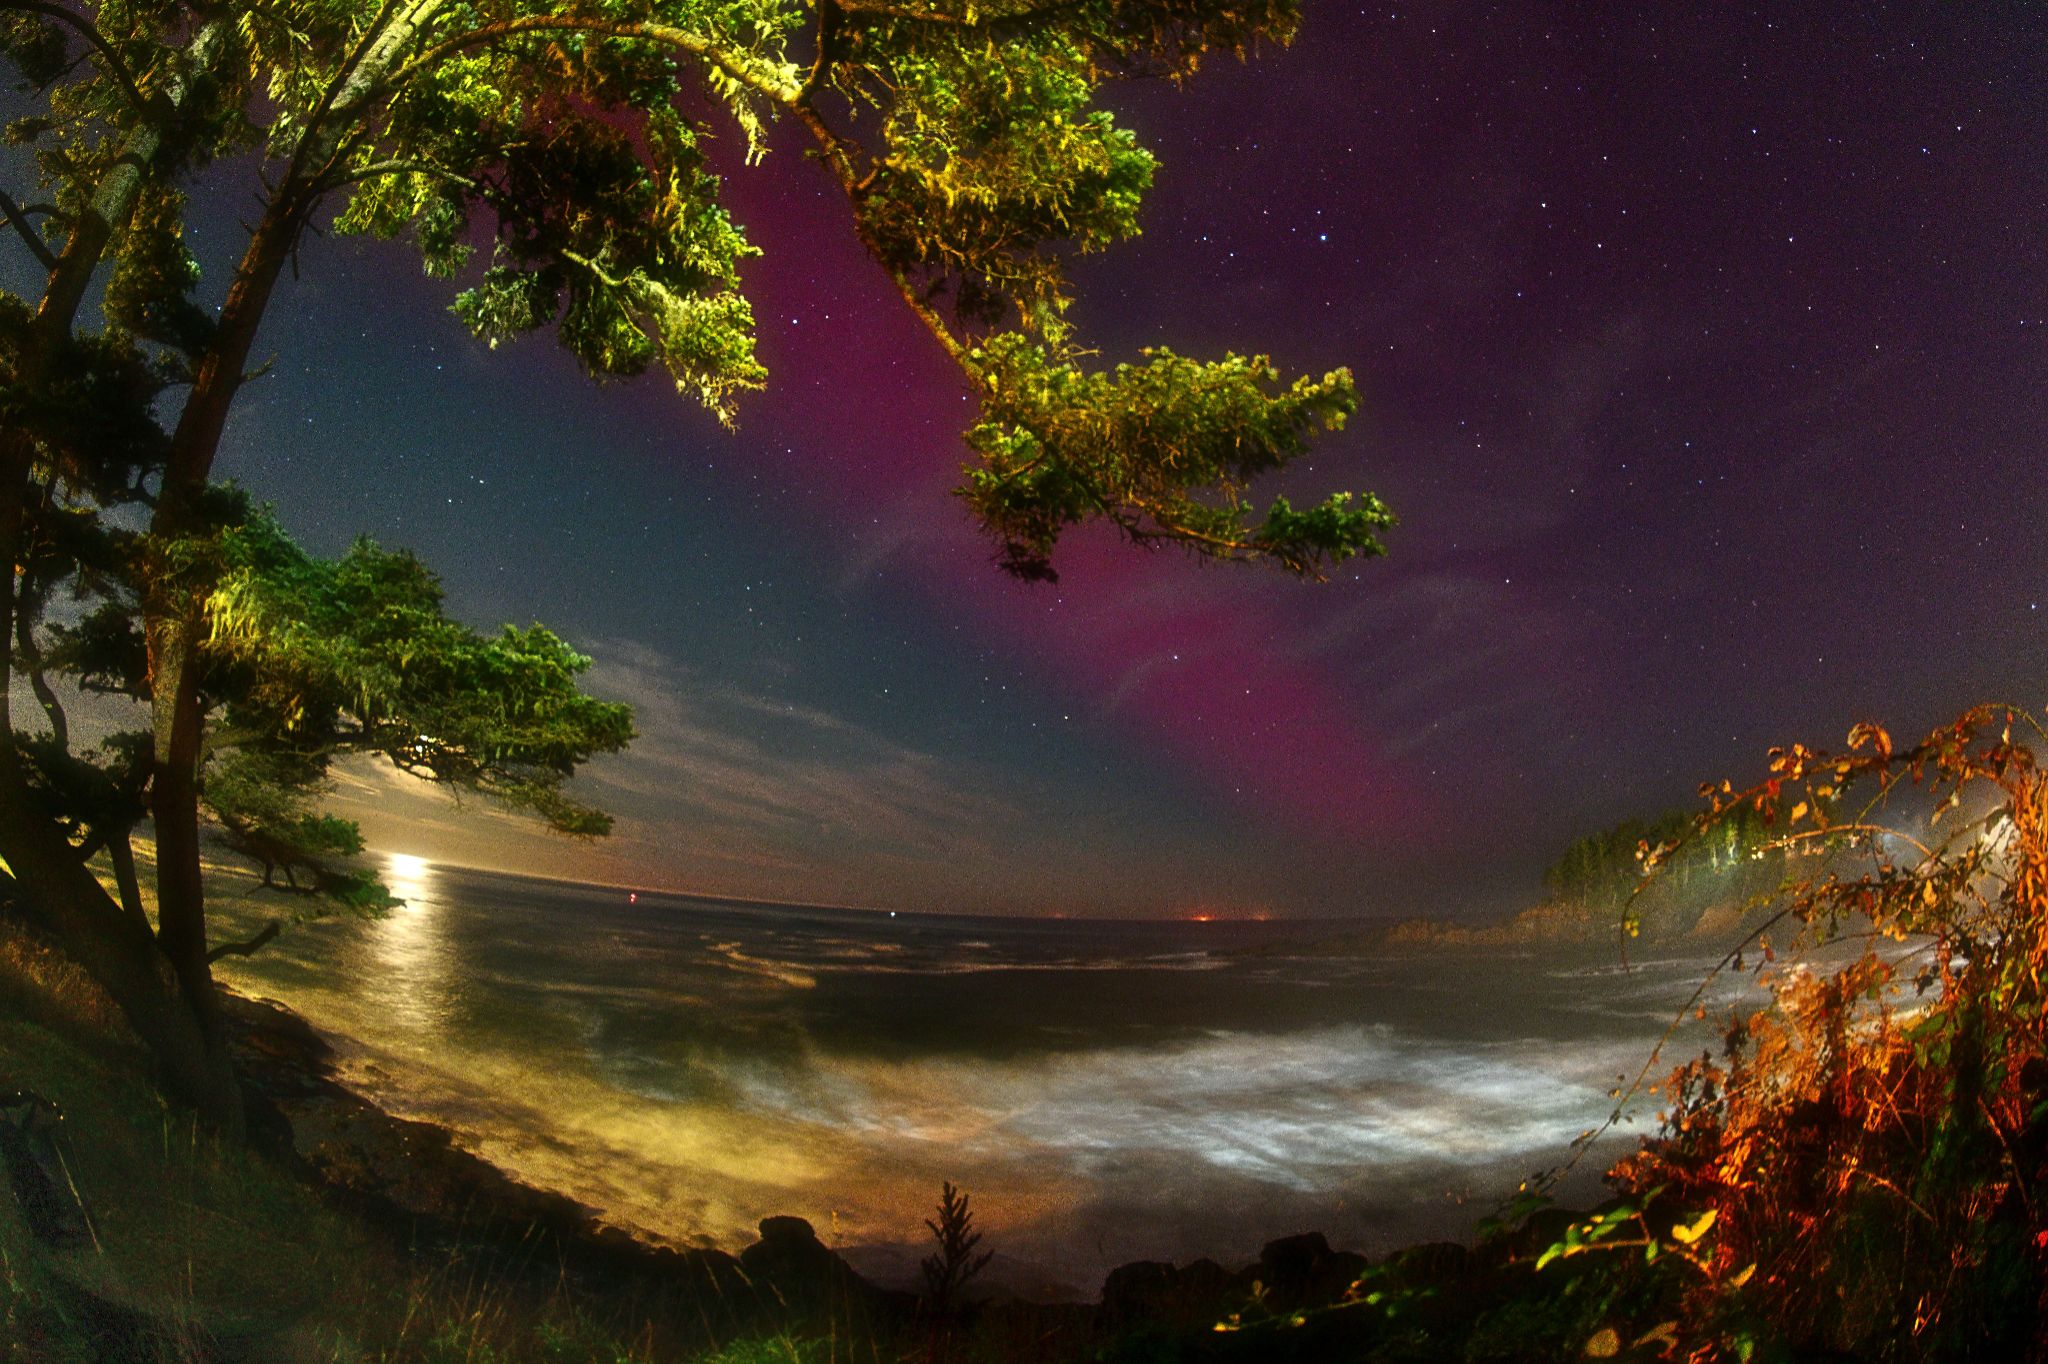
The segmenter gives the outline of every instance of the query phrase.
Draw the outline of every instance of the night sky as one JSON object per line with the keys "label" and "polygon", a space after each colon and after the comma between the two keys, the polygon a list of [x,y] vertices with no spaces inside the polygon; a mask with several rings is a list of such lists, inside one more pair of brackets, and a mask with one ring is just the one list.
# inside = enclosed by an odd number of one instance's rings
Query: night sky
{"label": "night sky", "polygon": [[[729,434],[659,379],[597,387],[540,338],[494,354],[467,338],[403,246],[314,241],[259,345],[279,368],[244,393],[219,470],[269,499],[309,546],[332,553],[359,532],[416,550],[443,574],[453,610],[477,625],[541,619],[597,658],[591,689],[636,704],[643,736],[630,755],[593,764],[584,793],[622,815],[609,843],[578,846],[484,812],[402,802],[370,778],[344,792],[378,847],[474,864],[765,898],[982,912],[1456,915],[1513,909],[1535,898],[1541,866],[1578,833],[1688,803],[1701,779],[1754,774],[1771,742],[1835,742],[1860,717],[1919,730],[1980,699],[2048,703],[2048,254],[2048,21],[2036,7],[1736,6],[1329,6],[1310,3],[1296,46],[1214,66],[1187,87],[1119,86],[1109,100],[1163,163],[1138,241],[1078,264],[1078,322],[1109,363],[1163,341],[1186,353],[1269,352],[1288,373],[1352,367],[1365,407],[1281,488],[1376,490],[1401,516],[1388,556],[1317,585],[1074,536],[1051,588],[1008,581],[953,497],[970,409],[960,380],[853,242],[839,195],[786,127],[763,168],[730,164],[729,201],[765,254],[746,274],[772,379]],[[234,249],[225,213],[205,224],[201,253]]]}

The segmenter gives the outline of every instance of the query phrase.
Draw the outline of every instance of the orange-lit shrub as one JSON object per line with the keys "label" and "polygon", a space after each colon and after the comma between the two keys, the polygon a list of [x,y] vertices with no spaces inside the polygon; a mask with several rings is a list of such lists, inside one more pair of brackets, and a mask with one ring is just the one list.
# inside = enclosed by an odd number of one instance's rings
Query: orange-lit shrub
{"label": "orange-lit shrub", "polygon": [[[1744,791],[1727,782],[1701,790],[1710,804],[1687,837],[1706,836],[1730,817],[1763,818],[1775,832],[1766,846],[1787,853],[1788,877],[1763,924],[1725,963],[1756,970],[1774,992],[1775,1006],[1729,1016],[1721,1055],[1707,1053],[1674,1071],[1662,1130],[1608,1176],[1624,1194],[1715,1217],[1682,1293],[1684,1328],[1659,1354],[1707,1359],[1781,1348],[1842,1350],[1866,1359],[2048,1359],[2043,1326],[2048,1264],[2048,781],[2025,740],[2048,735],[2029,713],[1983,705],[1903,751],[1877,726],[1857,725],[1840,755],[1797,746],[1772,752],[1768,778]],[[1683,840],[1643,852],[1651,871],[1683,847]]]}

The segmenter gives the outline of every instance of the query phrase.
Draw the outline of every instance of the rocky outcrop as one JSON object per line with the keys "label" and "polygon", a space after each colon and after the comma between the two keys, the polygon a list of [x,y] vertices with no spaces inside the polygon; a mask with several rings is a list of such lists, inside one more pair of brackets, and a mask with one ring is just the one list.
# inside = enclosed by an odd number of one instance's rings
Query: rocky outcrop
{"label": "rocky outcrop", "polygon": [[820,1242],[810,1221],[794,1216],[770,1216],[759,1223],[760,1240],[739,1253],[738,1262],[754,1289],[772,1294],[778,1303],[804,1316],[853,1304],[870,1310],[887,1307],[896,1296],[877,1289],[850,1267],[846,1260]]}
{"label": "rocky outcrop", "polygon": [[1339,1300],[1369,1264],[1367,1257],[1351,1252],[1332,1251],[1322,1233],[1307,1233],[1271,1241],[1263,1247],[1257,1264],[1244,1272],[1256,1274],[1268,1309],[1280,1314],[1306,1307]]}
{"label": "rocky outcrop", "polygon": [[1386,930],[1386,943],[1409,946],[1513,946],[1543,943],[1580,943],[1614,938],[1619,928],[1614,914],[1597,914],[1582,905],[1550,901],[1525,910],[1505,922],[1466,924],[1419,918],[1400,921]]}
{"label": "rocky outcrop", "polygon": [[1311,1232],[1272,1241],[1263,1248],[1257,1261],[1233,1272],[1206,1258],[1181,1266],[1155,1261],[1134,1262],[1111,1270],[1104,1283],[1097,1312],[1097,1329],[1112,1333],[1145,1324],[1174,1329],[1204,1328],[1233,1313],[1250,1308],[1262,1315],[1280,1315],[1339,1301],[1370,1263],[1362,1254],[1332,1250],[1323,1234]]}

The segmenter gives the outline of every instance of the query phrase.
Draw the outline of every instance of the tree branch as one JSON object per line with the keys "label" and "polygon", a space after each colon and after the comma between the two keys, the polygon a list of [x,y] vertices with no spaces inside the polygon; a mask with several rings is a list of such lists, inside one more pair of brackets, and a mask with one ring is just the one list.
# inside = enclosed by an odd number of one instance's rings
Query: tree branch
{"label": "tree branch", "polygon": [[680,48],[714,64],[753,91],[786,106],[797,104],[803,89],[789,63],[778,65],[749,53],[730,51],[699,35],[669,25],[566,16],[540,16],[490,24],[433,44],[397,71],[389,83],[396,88],[450,54],[489,44],[507,37],[550,32],[587,32],[606,37],[646,40]]}
{"label": "tree branch", "polygon": [[[15,566],[19,584],[15,600],[14,622],[19,664],[26,674],[33,694],[44,710],[51,726],[53,738],[61,751],[68,753],[70,748],[67,714],[46,676],[43,656],[35,640],[35,629],[43,614],[49,585],[39,580],[34,570],[38,547],[33,543],[31,530],[23,538]],[[48,511],[53,489],[46,482],[41,489],[42,508]]]}
{"label": "tree branch", "polygon": [[815,53],[813,63],[800,88],[797,103],[808,106],[818,88],[823,84],[835,61],[834,50],[838,43],[838,30],[844,7],[836,0],[818,0],[818,20]]}
{"label": "tree branch", "polygon": [[876,18],[914,25],[935,25],[941,29],[957,29],[966,33],[984,33],[998,37],[1027,32],[1035,23],[1100,4],[1100,0],[1047,0],[1047,4],[1030,4],[995,14],[953,14],[918,4],[873,4],[868,0],[840,0],[840,8],[855,18]]}
{"label": "tree branch", "polygon": [[[860,216],[861,193],[866,181],[856,175],[850,150],[857,146],[833,130],[813,106],[800,102],[793,107],[796,116],[822,148],[824,160],[845,192],[852,210],[856,235],[872,259],[880,263],[884,255]],[[970,379],[975,377],[967,364],[967,349],[903,271],[885,266],[904,301]]]}
{"label": "tree branch", "polygon": [[408,173],[425,175],[452,182],[472,190],[477,188],[478,182],[449,170],[421,162],[398,160],[390,160],[370,165],[344,175],[330,177],[322,181],[320,187],[323,192],[385,175]]}
{"label": "tree branch", "polygon": [[16,616],[16,630],[19,653],[26,668],[31,690],[42,707],[51,725],[53,738],[61,750],[68,752],[70,747],[67,716],[60,700],[46,678],[41,654],[33,639],[34,624],[31,618],[41,606],[25,589]]}
{"label": "tree branch", "polygon": [[1132,494],[1126,494],[1123,501],[1152,519],[1152,526],[1148,528],[1112,508],[1105,507],[1104,512],[1133,542],[1176,541],[1210,548],[1219,558],[1248,560],[1256,556],[1261,547],[1254,542],[1216,535],[1173,523],[1171,509],[1158,502]]}
{"label": "tree branch", "polygon": [[131,918],[153,934],[154,930],[141,899],[139,881],[129,830],[124,829],[108,837],[106,845],[123,909]]}
{"label": "tree branch", "polygon": [[0,191],[0,212],[15,229],[29,249],[46,271],[53,271],[57,268],[58,258],[36,234],[23,209],[4,191]]}
{"label": "tree branch", "polygon": [[377,12],[366,26],[360,38],[344,59],[316,109],[315,118],[324,114],[341,94],[364,58],[382,35],[396,8],[404,0],[383,0]]}
{"label": "tree branch", "polygon": [[846,14],[860,18],[921,23],[973,32],[1001,32],[1021,29],[1035,22],[1087,7],[1094,0],[1054,0],[994,14],[952,14],[922,6],[902,6],[853,0],[839,0],[840,6]]}
{"label": "tree branch", "polygon": [[111,45],[89,20],[59,5],[39,0],[0,0],[0,8],[40,14],[66,24],[81,34],[106,62],[110,74],[139,113],[149,113],[149,102]]}
{"label": "tree branch", "polygon": [[[357,43],[352,47],[306,119],[287,174],[287,180],[303,171],[306,149],[315,142],[321,124],[337,106],[349,115],[396,60],[398,53],[431,18],[441,0],[411,0],[413,11],[407,15],[394,41],[387,23],[395,23],[392,10],[403,0],[385,0]],[[377,64],[382,69],[367,80],[362,79],[363,65],[387,42],[391,44]],[[336,138],[317,175],[323,175],[344,141]]]}
{"label": "tree branch", "polygon": [[206,962],[210,966],[226,956],[252,956],[273,940],[282,932],[283,920],[272,919],[252,938],[239,942],[218,944],[207,953]]}
{"label": "tree branch", "polygon": [[[73,219],[69,236],[51,276],[37,314],[37,327],[49,338],[68,332],[114,230],[127,220],[143,187],[145,170],[163,148],[164,131],[147,119],[131,130],[116,161],[91,193],[83,195],[87,204]],[[211,18],[182,52],[174,55],[171,78],[159,95],[174,113],[188,96],[194,72],[211,62],[232,26],[230,18]],[[23,0],[0,0],[0,4],[19,4]]]}

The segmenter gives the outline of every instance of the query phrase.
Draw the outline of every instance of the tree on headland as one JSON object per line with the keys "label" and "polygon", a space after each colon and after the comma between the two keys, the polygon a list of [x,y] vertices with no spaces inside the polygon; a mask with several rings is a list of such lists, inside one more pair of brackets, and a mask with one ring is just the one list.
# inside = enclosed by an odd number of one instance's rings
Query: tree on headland
{"label": "tree on headland", "polygon": [[1783,873],[1786,850],[1775,842],[1770,824],[1751,807],[1736,807],[1706,830],[1695,828],[1696,815],[1680,809],[1650,820],[1629,819],[1575,840],[1542,872],[1545,892],[1553,900],[1601,915],[1619,916],[1632,907],[1641,918],[1645,909],[1662,910],[1678,906],[1699,910],[1709,898],[1741,903],[1775,889]]}
{"label": "tree on headland", "polygon": [[[1248,490],[1356,407],[1348,372],[1287,381],[1261,356],[1197,361],[1160,349],[1100,370],[1069,328],[1064,260],[1131,236],[1155,163],[1094,99],[1113,78],[1190,76],[1206,58],[1292,37],[1294,0],[953,0],[903,5],[855,0],[357,0],[206,4],[177,0],[0,0],[0,48],[35,100],[7,135],[33,158],[35,184],[0,186],[9,240],[45,278],[40,298],[0,297],[0,554],[13,568],[0,607],[6,676],[26,682],[41,719],[0,688],[0,897],[63,944],[115,999],[156,1054],[168,1088],[231,1129],[240,1113],[214,996],[200,863],[202,806],[275,879],[373,907],[380,890],[336,867],[356,837],[312,805],[327,764],[340,752],[374,751],[411,773],[475,788],[580,833],[603,827],[559,789],[580,761],[626,741],[626,715],[575,693],[581,659],[540,628],[484,638],[445,618],[431,577],[414,560],[363,544],[331,564],[300,554],[266,514],[212,481],[213,464],[278,279],[319,227],[413,240],[430,275],[459,281],[455,312],[491,344],[548,328],[593,376],[634,375],[657,365],[722,420],[764,379],[738,272],[755,249],[723,207],[703,150],[713,116],[738,128],[753,159],[775,118],[799,124],[848,204],[852,229],[981,400],[962,497],[1013,574],[1044,579],[1066,528],[1104,520],[1133,542],[1315,575],[1332,562],[1378,553],[1388,511],[1371,495],[1254,508]],[[203,303],[185,226],[194,195],[221,196],[248,217],[247,239],[217,308]],[[76,752],[59,688],[66,681],[144,702],[149,728]],[[158,845],[154,920],[143,903],[127,839],[147,817]],[[119,890],[103,892],[88,864],[104,849]]]}
{"label": "tree on headland", "polygon": [[[393,903],[383,885],[349,860],[363,848],[356,825],[315,809],[332,762],[351,753],[377,754],[404,771],[535,814],[564,833],[603,834],[609,818],[567,797],[561,786],[589,755],[622,749],[632,735],[629,709],[581,695],[575,678],[589,663],[542,626],[485,636],[443,614],[438,583],[416,559],[360,540],[336,561],[310,557],[232,488],[209,489],[211,533],[176,546],[179,571],[202,581],[194,686],[203,739],[190,790],[231,849],[262,866],[264,884],[301,893],[316,906],[373,914]],[[244,942],[214,942],[206,933],[197,875],[198,808],[191,809],[192,899],[183,901],[161,837],[153,923],[141,889],[131,839],[151,814],[165,827],[149,733],[120,732],[92,747],[74,742],[63,688],[150,701],[150,655],[141,627],[147,536],[75,514],[69,530],[110,568],[85,597],[91,608],[72,620],[17,620],[19,664],[46,720],[43,733],[18,734],[0,775],[19,783],[0,797],[0,841],[9,876],[0,880],[0,905],[53,935],[119,1002],[178,1094],[220,1103],[222,1123],[232,1127],[234,1080],[221,1051],[209,969],[222,955],[254,953],[278,934],[281,917]],[[60,556],[44,553],[49,526],[32,520],[24,587],[38,598],[70,585]],[[115,891],[102,891],[87,864],[104,850]],[[180,937],[179,905],[193,911]]]}

